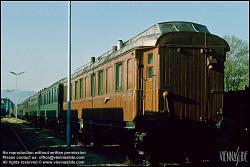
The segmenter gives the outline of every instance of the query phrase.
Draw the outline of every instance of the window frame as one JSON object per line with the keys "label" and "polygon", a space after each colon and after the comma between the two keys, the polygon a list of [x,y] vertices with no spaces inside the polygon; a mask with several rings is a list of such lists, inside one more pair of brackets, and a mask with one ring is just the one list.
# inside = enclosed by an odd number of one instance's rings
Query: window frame
{"label": "window frame", "polygon": [[51,96],[51,102],[54,103],[54,89],[52,87]]}
{"label": "window frame", "polygon": [[[154,66],[155,56],[153,52],[149,52],[148,54],[147,52],[147,59],[146,74],[146,78],[148,79],[152,79],[154,76]],[[153,76],[149,75],[150,69],[152,69],[153,74],[151,75]],[[150,61],[149,57],[151,57],[152,55],[152,60]]]}
{"label": "window frame", "polygon": [[[101,95],[103,95],[104,91],[104,86],[103,88],[104,84],[104,70],[100,70],[99,72],[98,70],[98,93],[99,97]],[[102,79],[100,82],[100,77]]]}
{"label": "window frame", "polygon": [[[153,65],[154,64],[154,55],[153,52],[148,53],[148,55],[147,55],[147,60],[148,60],[147,63],[148,65]],[[152,56],[152,60],[150,61],[149,57],[151,57]],[[150,62],[149,61],[150,61]],[[152,61],[152,62],[151,62]]]}
{"label": "window frame", "polygon": [[89,96],[87,94],[87,77],[88,76],[84,77],[84,82],[83,86],[84,92],[84,97],[85,97]]}
{"label": "window frame", "polygon": [[83,78],[80,78],[79,81],[79,98],[82,99],[83,97]]}
{"label": "window frame", "polygon": [[67,95],[68,91],[67,93],[68,86],[66,84],[64,87],[64,102],[67,102]]}
{"label": "window frame", "polygon": [[[123,62],[118,62],[120,63],[116,63],[115,68],[115,88],[116,92],[119,92],[123,90],[123,67],[122,69],[123,65]],[[121,71],[120,77],[121,81],[119,86],[118,83],[119,85],[118,81],[119,83],[119,78],[116,76],[120,74],[117,74],[118,70],[117,72],[119,65],[121,69],[120,71]]]}
{"label": "window frame", "polygon": [[78,81],[75,81],[75,85],[74,94],[74,99],[77,100],[78,98],[78,85],[79,85]]}
{"label": "window frame", "polygon": [[[91,74],[91,76],[90,82],[92,83],[90,83],[91,87],[91,92],[90,93],[91,97],[94,97],[95,95],[95,91],[96,87],[95,89],[96,85],[96,74],[95,73]],[[93,81],[93,79],[94,79],[94,80]]]}
{"label": "window frame", "polygon": [[[154,75],[154,67],[152,66],[148,66],[147,69],[147,78],[152,79]],[[150,70],[151,68],[152,70],[152,76],[149,75],[150,73],[149,74]]]}

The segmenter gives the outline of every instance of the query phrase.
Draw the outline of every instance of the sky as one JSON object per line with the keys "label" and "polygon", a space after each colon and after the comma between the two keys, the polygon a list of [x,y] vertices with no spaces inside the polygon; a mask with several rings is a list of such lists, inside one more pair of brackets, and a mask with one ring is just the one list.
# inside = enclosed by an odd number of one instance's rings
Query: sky
{"label": "sky", "polygon": [[[97,57],[109,50],[120,40],[126,41],[136,35],[155,24],[160,22],[173,21],[188,21],[206,25],[210,32],[221,37],[224,35],[234,35],[243,40],[249,42],[249,2],[216,1],[212,2],[205,2],[193,1],[183,2],[179,1],[139,2],[116,2],[112,1],[108,2],[99,1],[91,2],[86,2],[72,1],[72,15],[72,73],[79,67],[89,62],[91,57]],[[68,18],[68,4],[66,1],[62,2],[42,1],[12,1],[1,1],[1,89],[16,89],[16,77],[9,71],[26,72],[19,76],[17,82],[17,87],[22,90],[37,91],[52,84],[57,81],[67,76]]]}

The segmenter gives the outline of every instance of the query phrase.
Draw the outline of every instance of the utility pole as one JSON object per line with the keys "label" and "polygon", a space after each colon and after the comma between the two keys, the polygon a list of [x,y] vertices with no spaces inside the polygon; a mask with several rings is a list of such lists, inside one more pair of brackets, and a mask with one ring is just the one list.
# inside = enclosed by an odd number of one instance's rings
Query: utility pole
{"label": "utility pole", "polygon": [[67,148],[70,148],[71,146],[71,1],[68,1],[68,88],[67,101],[68,105],[67,114],[67,135],[66,133],[67,139]]}

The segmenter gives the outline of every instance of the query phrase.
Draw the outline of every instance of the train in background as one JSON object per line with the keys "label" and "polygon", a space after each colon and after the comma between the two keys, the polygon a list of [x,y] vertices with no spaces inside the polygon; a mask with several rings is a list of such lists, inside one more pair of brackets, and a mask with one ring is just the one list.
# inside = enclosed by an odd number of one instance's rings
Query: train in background
{"label": "train in background", "polygon": [[[97,144],[109,142],[118,142],[125,148],[129,150],[135,149],[137,153],[150,160],[159,162],[163,160],[180,161],[188,157],[193,161],[197,161],[212,158],[216,142],[216,129],[221,124],[224,107],[223,102],[224,78],[224,63],[226,59],[226,52],[230,50],[229,46],[225,40],[209,32],[206,26],[190,22],[173,21],[156,24],[125,42],[119,40],[117,46],[113,46],[112,49],[97,58],[92,57],[91,62],[77,69],[72,77],[72,104],[71,108],[72,122],[79,124],[73,126],[73,136],[78,136],[82,142],[93,142]],[[59,124],[66,121],[67,103],[67,78],[64,78],[34,95],[19,105],[19,115],[35,123],[55,127]],[[164,150],[164,154],[158,155],[159,150]]]}
{"label": "train in background", "polygon": [[62,106],[63,88],[60,80],[51,85],[50,86],[39,91],[35,94],[28,98],[22,103],[17,105],[18,109],[18,117],[19,117],[35,124],[41,125],[52,128],[53,127],[59,122],[60,115],[62,110]]}
{"label": "train in background", "polygon": [[8,98],[1,98],[1,117],[8,117],[12,115],[14,114],[12,112],[14,111],[15,105],[13,101]]}

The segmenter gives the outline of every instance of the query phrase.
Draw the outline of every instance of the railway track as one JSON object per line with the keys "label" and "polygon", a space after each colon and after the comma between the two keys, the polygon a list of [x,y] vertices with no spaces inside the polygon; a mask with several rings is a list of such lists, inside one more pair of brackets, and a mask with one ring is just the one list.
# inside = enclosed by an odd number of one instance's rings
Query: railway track
{"label": "railway track", "polygon": [[[1,119],[1,147],[3,151],[10,152],[14,152],[21,151],[25,152],[30,151],[28,152],[43,151],[61,151],[63,152],[67,150],[65,143],[64,138],[59,137],[52,132],[54,131],[48,130],[43,130],[32,126],[26,122],[21,123],[14,119],[10,118],[6,119]],[[76,145],[72,144],[70,151],[81,151],[86,152],[86,156],[85,165],[102,166],[126,166],[125,157],[120,151],[117,145],[115,146],[109,146],[107,145],[97,149],[95,147],[88,145]]]}
{"label": "railway track", "polygon": [[[27,122],[21,123],[19,124],[15,122],[16,120],[3,120],[1,126],[2,126],[1,137],[2,141],[1,146],[2,150],[9,151],[56,151],[54,150],[61,151],[65,151],[66,149],[65,141],[60,139],[49,130],[39,130],[39,128],[32,127],[31,124],[27,124]],[[120,145],[101,145],[97,147],[92,145],[87,145],[81,144],[73,145],[73,143],[71,149],[77,151],[86,151],[86,165],[101,166],[126,166],[131,165],[136,166],[140,165],[141,166],[148,166],[152,165],[148,160],[143,157],[135,161],[126,155],[126,154],[122,149]],[[183,163],[183,164],[171,162],[162,162],[157,164],[157,166],[168,166],[189,165],[188,161]]]}
{"label": "railway track", "polygon": [[[17,150],[24,151],[28,151],[28,150],[27,146],[26,146],[21,138],[14,128],[12,127],[11,123],[6,120],[1,121],[1,133],[2,145],[1,143],[2,150],[14,151]],[[12,119],[11,121],[13,121]]]}
{"label": "railway track", "polygon": [[[18,125],[20,120],[9,119],[11,120],[2,121],[2,129],[5,129],[1,133],[3,144],[3,150],[10,151],[24,151],[51,150],[49,151],[56,150],[65,150],[66,145],[61,143],[57,143],[57,136],[52,136],[49,130],[40,130],[40,131],[36,128],[32,127],[31,124],[26,124],[28,123],[23,121],[24,125]],[[139,165],[138,162],[133,161],[124,153],[119,145],[101,145],[97,147],[92,145],[77,144],[79,145],[72,145],[72,150],[83,150],[87,152],[86,157],[86,165],[103,166],[116,166]],[[149,162],[142,160],[139,164],[145,166],[149,166]],[[169,166],[166,162],[165,164],[160,166]],[[41,133],[47,133],[50,135],[44,135]],[[47,143],[50,141],[55,141],[52,143]],[[3,139],[4,136],[4,141]]]}
{"label": "railway track", "polygon": [[10,128],[15,135],[18,140],[20,143],[22,147],[25,151],[28,151],[27,147],[25,145],[15,130],[9,125]]}

